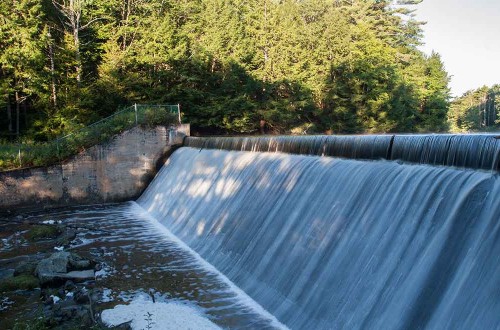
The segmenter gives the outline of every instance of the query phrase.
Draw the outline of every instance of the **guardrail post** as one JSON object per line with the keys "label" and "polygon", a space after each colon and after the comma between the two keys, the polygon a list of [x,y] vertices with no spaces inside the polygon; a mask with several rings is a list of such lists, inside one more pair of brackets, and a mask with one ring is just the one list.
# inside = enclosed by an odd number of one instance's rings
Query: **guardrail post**
{"label": "guardrail post", "polygon": [[176,144],[177,128],[172,124],[171,124],[168,129],[168,145],[172,146],[172,145]]}
{"label": "guardrail post", "polygon": [[179,124],[181,124],[181,116],[180,109],[180,105],[178,102],[177,106],[178,116]]}
{"label": "guardrail post", "polygon": [[138,104],[134,103],[135,119],[135,123],[137,126],[138,122],[138,116],[137,109],[137,105]]}

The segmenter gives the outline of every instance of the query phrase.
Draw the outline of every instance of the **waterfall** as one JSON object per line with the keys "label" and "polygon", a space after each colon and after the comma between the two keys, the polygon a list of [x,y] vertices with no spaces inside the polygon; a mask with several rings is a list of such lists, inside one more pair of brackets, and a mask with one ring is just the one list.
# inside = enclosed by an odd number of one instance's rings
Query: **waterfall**
{"label": "waterfall", "polygon": [[392,136],[388,135],[361,135],[329,136],[321,135],[323,136],[278,136],[256,137],[217,137],[207,138],[187,137],[185,140],[185,145],[190,147],[208,149],[216,149],[262,152],[280,152],[306,155],[331,156],[355,159],[387,159],[391,144]]}
{"label": "waterfall", "polygon": [[471,135],[453,135],[403,135],[395,136],[391,159],[399,159],[410,162],[439,165],[461,167],[479,169],[488,169],[500,171],[500,136],[479,134]]}
{"label": "waterfall", "polygon": [[256,137],[206,137],[202,138],[192,137],[186,138],[184,144],[187,146],[202,149],[215,149],[266,152],[281,152],[295,154],[325,156],[370,160],[384,159],[423,164],[449,166],[460,168],[468,168],[500,171],[500,136],[491,134],[470,134],[466,135],[454,134],[431,134],[429,135],[357,135],[335,136],[278,136]]}
{"label": "waterfall", "polygon": [[[276,153],[210,150],[204,145],[194,145],[195,139],[188,139],[188,146],[176,150],[138,201],[140,205],[178,237],[287,326],[295,329],[376,328],[380,329],[433,328],[491,329],[500,327],[500,182],[497,173],[385,161],[366,161]],[[407,143],[403,137],[386,137],[382,136],[362,141],[377,146],[373,151],[352,146],[344,151],[360,158],[387,159],[388,152],[414,159],[397,148],[396,143]],[[327,139],[309,138],[301,145],[292,147],[313,155],[332,154],[325,145]],[[253,145],[242,138],[238,142],[226,140],[233,148],[262,151],[287,144],[277,140]],[[417,158],[428,160],[434,156],[420,154]],[[437,162],[451,158],[442,156]]]}

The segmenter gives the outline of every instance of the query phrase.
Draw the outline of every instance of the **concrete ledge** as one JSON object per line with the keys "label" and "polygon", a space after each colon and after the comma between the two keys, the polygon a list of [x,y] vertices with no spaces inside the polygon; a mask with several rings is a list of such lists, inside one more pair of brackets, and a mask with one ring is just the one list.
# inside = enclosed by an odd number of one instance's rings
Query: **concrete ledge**
{"label": "concrete ledge", "polygon": [[86,204],[119,202],[138,198],[156,174],[159,163],[164,161],[165,157],[172,148],[168,139],[168,135],[174,136],[175,141],[181,139],[185,133],[189,134],[189,124],[178,132],[171,133],[164,127],[157,127],[152,129],[134,128],[117,136],[107,144],[93,146],[62,164],[49,167],[33,168],[0,172],[0,210],[8,211],[20,208],[42,208]]}

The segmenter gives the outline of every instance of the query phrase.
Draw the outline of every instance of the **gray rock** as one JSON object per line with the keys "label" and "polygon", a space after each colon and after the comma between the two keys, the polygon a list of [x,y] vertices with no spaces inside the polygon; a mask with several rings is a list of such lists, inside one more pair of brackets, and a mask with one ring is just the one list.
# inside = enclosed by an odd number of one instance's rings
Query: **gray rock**
{"label": "gray rock", "polygon": [[73,269],[78,270],[87,269],[91,267],[91,261],[87,259],[83,258],[76,254],[72,253],[71,253],[69,257],[69,266]]}
{"label": "gray rock", "polygon": [[94,270],[90,269],[88,270],[76,271],[72,271],[62,275],[62,278],[66,279],[71,280],[74,282],[79,282],[87,280],[94,279],[95,278],[95,274]]}
{"label": "gray rock", "polygon": [[24,262],[20,264],[16,267],[14,272],[14,276],[25,275],[34,275],[36,270],[37,264],[37,262],[35,261],[31,261],[27,262]]}
{"label": "gray rock", "polygon": [[77,287],[76,286],[74,282],[70,280],[67,280],[64,286],[64,289],[67,291],[72,291],[76,290]]}
{"label": "gray rock", "polygon": [[74,297],[74,301],[79,304],[86,304],[90,301],[88,292],[85,290],[79,290],[75,293]]}
{"label": "gray rock", "polygon": [[130,330],[132,329],[131,325],[132,321],[128,321],[128,322],[123,323],[116,326],[110,328],[110,329],[119,330]]}
{"label": "gray rock", "polygon": [[77,231],[75,229],[71,228],[66,228],[66,229],[62,235],[57,241],[58,244],[61,245],[65,246],[69,245],[71,241],[75,239],[77,235]]}
{"label": "gray rock", "polygon": [[[78,282],[82,282],[95,279],[95,274],[93,270],[84,270],[82,271],[73,271],[66,273],[44,273],[41,277],[39,274],[39,279],[42,284],[53,283],[60,283],[69,280],[76,283]],[[41,281],[43,277],[44,282]]]}
{"label": "gray rock", "polygon": [[[43,285],[53,282],[58,282],[62,280],[70,280],[77,282],[95,278],[95,272],[91,269],[84,270],[85,268],[89,268],[92,264],[90,260],[85,259],[73,253],[64,251],[52,254],[49,258],[44,259],[39,262],[36,268],[35,273],[42,285]],[[76,268],[79,271],[69,271]]]}
{"label": "gray rock", "polygon": [[53,281],[55,276],[66,273],[69,260],[70,252],[58,252],[53,254],[48,258],[41,260],[38,264],[35,271],[36,276],[39,278],[41,284],[43,285]]}
{"label": "gray rock", "polygon": [[15,270],[13,269],[0,269],[0,280],[1,280],[13,277],[15,274]]}

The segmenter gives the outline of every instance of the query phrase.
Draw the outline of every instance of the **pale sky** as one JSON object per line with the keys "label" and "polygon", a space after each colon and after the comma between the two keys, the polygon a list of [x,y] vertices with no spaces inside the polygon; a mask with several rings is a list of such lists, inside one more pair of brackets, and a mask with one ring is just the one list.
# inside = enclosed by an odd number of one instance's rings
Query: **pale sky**
{"label": "pale sky", "polygon": [[420,48],[429,55],[433,50],[439,53],[447,71],[451,77],[450,87],[453,96],[459,96],[468,90],[478,88],[484,85],[490,86],[494,84],[500,84],[500,0],[425,0],[420,4],[416,6],[416,19],[428,22],[423,26],[425,45]]}

